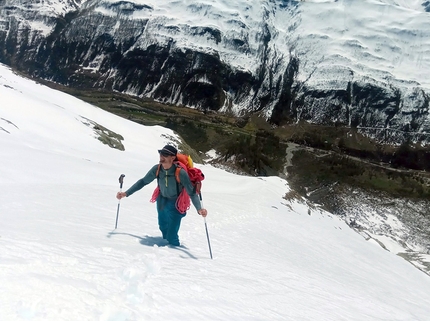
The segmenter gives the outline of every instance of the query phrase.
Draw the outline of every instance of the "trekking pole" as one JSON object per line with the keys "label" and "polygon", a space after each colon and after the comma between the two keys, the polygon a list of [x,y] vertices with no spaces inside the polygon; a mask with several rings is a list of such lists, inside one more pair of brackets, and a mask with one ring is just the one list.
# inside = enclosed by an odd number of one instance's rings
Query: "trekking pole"
{"label": "trekking pole", "polygon": [[[206,233],[208,244],[210,255],[211,259],[213,259],[211,248],[209,236],[207,227],[206,218],[207,217],[204,217],[204,221]],[[201,192],[200,195],[199,193],[200,201],[202,207],[203,209],[203,204]]]}
{"label": "trekking pole", "polygon": [[[118,220],[120,205],[120,200],[118,200],[117,213],[116,217],[115,230],[117,227]],[[120,192],[122,191],[123,181],[123,180],[125,176],[124,174],[121,174],[119,178],[120,188]]]}

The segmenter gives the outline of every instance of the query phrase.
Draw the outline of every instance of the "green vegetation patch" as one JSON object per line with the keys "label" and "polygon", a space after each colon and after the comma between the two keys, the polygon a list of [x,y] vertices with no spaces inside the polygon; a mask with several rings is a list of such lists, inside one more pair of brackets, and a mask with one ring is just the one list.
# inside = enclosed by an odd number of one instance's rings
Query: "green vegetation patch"
{"label": "green vegetation patch", "polygon": [[120,135],[93,121],[88,119],[89,118],[81,117],[85,120],[83,123],[88,126],[93,128],[94,132],[96,133],[97,137],[98,140],[112,148],[114,148],[123,151],[126,149],[122,143],[123,139],[124,140],[123,136]]}
{"label": "green vegetation patch", "polygon": [[[348,156],[335,153],[329,153],[325,155],[316,154],[311,150],[303,149],[295,152],[292,161],[294,166],[288,168],[288,178],[293,187],[305,195],[310,191],[312,191],[327,187],[331,188],[336,185],[345,185],[358,187],[367,190],[372,190],[385,193],[394,197],[423,198],[430,198],[430,187],[422,177],[415,172],[407,171],[379,166],[357,159]],[[323,196],[319,202],[324,203]]]}

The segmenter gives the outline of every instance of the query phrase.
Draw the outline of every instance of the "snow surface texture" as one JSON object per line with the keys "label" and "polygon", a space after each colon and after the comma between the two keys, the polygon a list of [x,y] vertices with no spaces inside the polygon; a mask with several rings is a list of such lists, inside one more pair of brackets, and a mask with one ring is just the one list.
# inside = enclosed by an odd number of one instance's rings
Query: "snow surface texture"
{"label": "snow surface texture", "polygon": [[[0,321],[41,320],[45,321],[76,320],[124,321],[129,320],[352,320],[427,320],[430,313],[430,278],[401,258],[383,249],[373,241],[368,242],[339,219],[321,210],[310,208],[302,202],[282,198],[290,190],[286,181],[277,177],[258,178],[234,175],[207,165],[199,165],[207,176],[203,184],[204,205],[209,211],[207,222],[214,258],[210,259],[203,220],[192,208],[183,220],[179,235],[184,247],[172,248],[163,245],[157,226],[155,206],[149,202],[154,186],[148,186],[129,198],[121,200],[118,229],[114,230],[118,202],[114,196],[119,189],[118,176],[125,173],[124,190],[142,176],[158,159],[157,150],[177,135],[161,127],[145,127],[116,116],[64,94],[19,77],[0,64],[0,178],[1,192],[0,201]],[[119,151],[101,143],[92,127],[88,125],[88,119],[122,136],[125,151]]]}

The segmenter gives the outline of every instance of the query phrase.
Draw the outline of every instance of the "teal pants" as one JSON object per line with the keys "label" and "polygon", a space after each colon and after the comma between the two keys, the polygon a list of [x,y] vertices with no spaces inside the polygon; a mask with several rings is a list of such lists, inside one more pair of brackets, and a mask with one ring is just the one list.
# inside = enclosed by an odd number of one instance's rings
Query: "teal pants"
{"label": "teal pants", "polygon": [[163,238],[167,240],[171,245],[176,246],[180,245],[179,241],[178,232],[180,227],[181,219],[187,214],[180,214],[175,205],[177,199],[169,199],[160,195],[157,199],[157,203],[158,219],[159,228],[162,233]]}

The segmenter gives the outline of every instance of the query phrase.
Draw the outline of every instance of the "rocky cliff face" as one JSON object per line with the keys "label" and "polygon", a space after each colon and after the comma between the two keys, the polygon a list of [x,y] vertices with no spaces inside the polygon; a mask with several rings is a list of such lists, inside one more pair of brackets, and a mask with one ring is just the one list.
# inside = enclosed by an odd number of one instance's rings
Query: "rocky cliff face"
{"label": "rocky cliff face", "polygon": [[260,111],[273,123],[278,125],[303,120],[319,124],[342,125],[358,127],[367,134],[382,140],[397,143],[409,139],[429,143],[430,139],[429,95],[430,81],[426,80],[430,67],[430,18],[428,1],[411,5],[404,1],[387,1],[376,4],[366,0],[357,5],[350,1],[318,0],[308,1],[262,1],[238,0],[227,3],[221,0],[211,2],[154,0],[138,1],[89,0],[85,1],[29,1],[2,0],[0,4],[0,61],[33,75],[71,86],[108,89],[143,97],[150,97],[162,102],[221,112],[232,112],[238,115]]}

